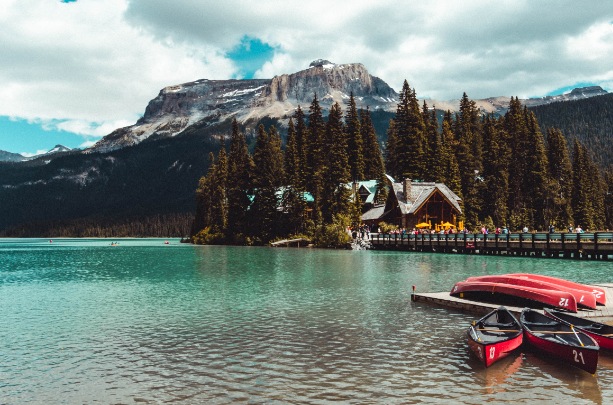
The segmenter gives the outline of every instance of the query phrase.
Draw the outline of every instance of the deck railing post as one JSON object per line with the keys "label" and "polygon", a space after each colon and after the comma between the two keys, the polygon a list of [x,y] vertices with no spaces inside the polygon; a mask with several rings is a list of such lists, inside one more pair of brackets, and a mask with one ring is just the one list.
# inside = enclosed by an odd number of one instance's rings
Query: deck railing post
{"label": "deck railing post", "polygon": [[532,250],[535,250],[535,235],[537,234],[533,233],[531,234],[532,244]]}

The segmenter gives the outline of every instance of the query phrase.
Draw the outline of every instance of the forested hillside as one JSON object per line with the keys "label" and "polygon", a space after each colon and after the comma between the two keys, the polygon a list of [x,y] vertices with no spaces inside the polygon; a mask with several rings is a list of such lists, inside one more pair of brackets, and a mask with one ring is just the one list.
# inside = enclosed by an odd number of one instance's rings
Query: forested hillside
{"label": "forested hillside", "polygon": [[[352,96],[344,114],[339,103],[333,106],[326,121],[316,96],[312,102],[307,116],[299,109],[290,121],[285,152],[276,126],[267,131],[260,125],[253,154],[249,153],[244,137],[234,122],[229,154],[223,148],[216,157],[211,153],[213,164],[197,189],[197,210],[192,235],[195,243],[266,243],[276,238],[305,234],[324,245],[331,245],[329,235],[343,235],[347,225],[360,226],[360,205],[350,202],[359,200],[346,185],[355,180],[377,180],[380,191],[386,188],[386,172],[397,180],[408,179],[444,183],[462,199],[464,221],[469,230],[507,226],[514,231],[525,227],[538,230],[545,230],[552,224],[560,230],[574,224],[590,230],[613,228],[611,205],[612,175],[598,169],[586,147],[576,138],[569,144],[560,130],[552,127],[543,132],[535,115],[516,98],[511,99],[509,108],[504,116],[483,115],[477,105],[464,94],[457,114],[446,112],[441,126],[436,111],[424,103],[420,106],[415,92],[405,80],[396,112],[388,126],[385,153],[385,168],[371,116],[367,110],[357,111]],[[313,204],[307,208],[304,192],[312,196]]]}
{"label": "forested hillside", "polygon": [[576,138],[591,152],[596,163],[603,168],[613,164],[613,93],[580,100],[554,103],[530,108],[537,118],[543,132],[548,128],[555,127],[561,130],[567,139],[568,143],[572,145],[572,139]]}

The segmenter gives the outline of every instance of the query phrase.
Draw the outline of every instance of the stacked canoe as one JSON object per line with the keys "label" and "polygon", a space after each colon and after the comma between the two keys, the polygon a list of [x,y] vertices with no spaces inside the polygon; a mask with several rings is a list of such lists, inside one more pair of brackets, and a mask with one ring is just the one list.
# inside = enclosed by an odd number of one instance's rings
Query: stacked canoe
{"label": "stacked canoe", "polygon": [[606,296],[603,289],[584,285],[560,279],[529,274],[509,274],[500,276],[472,277],[455,285],[450,295],[475,297],[485,294],[515,298],[523,302],[531,302],[556,309],[545,308],[543,313],[531,308],[525,308],[517,320],[503,305],[478,320],[473,321],[467,332],[468,346],[484,366],[488,367],[498,360],[509,355],[522,346],[527,346],[539,353],[555,358],[593,374],[596,372],[599,349],[613,350],[613,326],[591,321],[571,314],[570,312],[577,312],[577,307],[590,308],[605,304]]}
{"label": "stacked canoe", "polygon": [[531,307],[536,306],[555,308],[577,313],[578,308],[596,309],[597,305],[605,305],[606,297],[604,289],[585,285],[558,278],[525,273],[513,273],[515,274],[494,275],[471,277],[454,285],[450,295],[464,298],[501,303],[520,307],[527,306]]}

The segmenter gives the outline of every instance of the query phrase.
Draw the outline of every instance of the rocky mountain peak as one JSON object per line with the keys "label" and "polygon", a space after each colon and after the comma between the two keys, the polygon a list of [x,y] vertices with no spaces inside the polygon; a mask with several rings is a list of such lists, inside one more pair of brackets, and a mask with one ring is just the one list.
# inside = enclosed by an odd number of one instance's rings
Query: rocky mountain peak
{"label": "rocky mountain peak", "polygon": [[314,94],[318,97],[324,111],[330,108],[334,102],[346,103],[352,93],[359,108],[369,106],[372,110],[379,109],[392,110],[396,108],[398,94],[381,79],[370,75],[364,65],[357,63],[338,65],[323,59],[318,59],[310,64],[310,68],[291,74],[285,74],[269,79],[235,80],[210,80],[204,79],[166,87],[149,103],[142,118],[133,126],[118,129],[101,140],[88,151],[104,152],[136,144],[151,137],[167,137],[176,135],[193,125],[212,125],[235,117],[240,122],[254,121],[264,117],[284,118],[292,114],[299,105],[306,106],[312,102]]}

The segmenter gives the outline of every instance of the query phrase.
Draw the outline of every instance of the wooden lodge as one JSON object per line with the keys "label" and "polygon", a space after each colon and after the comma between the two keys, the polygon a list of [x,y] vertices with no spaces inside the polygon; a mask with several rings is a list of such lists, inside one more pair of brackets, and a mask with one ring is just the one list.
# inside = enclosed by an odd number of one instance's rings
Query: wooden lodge
{"label": "wooden lodge", "polygon": [[456,222],[462,211],[459,203],[461,199],[443,183],[427,182],[420,182],[407,179],[400,183],[395,182],[390,178],[391,182],[386,202],[382,205],[370,207],[362,216],[362,221],[375,230],[380,222],[384,222],[397,225],[402,228],[410,230],[414,228],[443,229],[455,228],[463,225]]}

